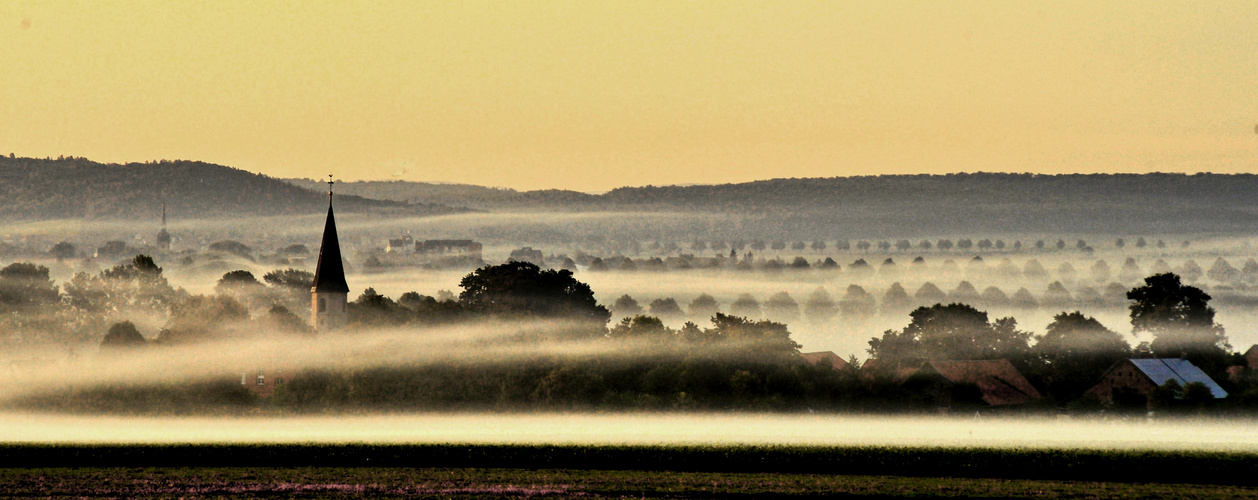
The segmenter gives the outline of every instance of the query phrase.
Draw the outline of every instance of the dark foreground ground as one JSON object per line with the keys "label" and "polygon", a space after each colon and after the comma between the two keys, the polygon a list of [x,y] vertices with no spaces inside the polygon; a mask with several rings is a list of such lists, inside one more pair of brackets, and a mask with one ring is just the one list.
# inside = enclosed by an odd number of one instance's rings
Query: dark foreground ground
{"label": "dark foreground ground", "polygon": [[427,497],[482,498],[751,498],[787,496],[1117,498],[1258,498],[1258,455],[1248,453],[866,447],[433,445],[0,445],[0,498],[404,498]]}
{"label": "dark foreground ground", "polygon": [[1233,486],[956,478],[759,473],[714,473],[684,472],[494,469],[448,469],[303,467],[299,468],[69,468],[0,470],[0,496],[7,498],[423,498],[716,498],[725,499],[796,496],[927,497],[1142,498],[1258,498],[1258,488]]}

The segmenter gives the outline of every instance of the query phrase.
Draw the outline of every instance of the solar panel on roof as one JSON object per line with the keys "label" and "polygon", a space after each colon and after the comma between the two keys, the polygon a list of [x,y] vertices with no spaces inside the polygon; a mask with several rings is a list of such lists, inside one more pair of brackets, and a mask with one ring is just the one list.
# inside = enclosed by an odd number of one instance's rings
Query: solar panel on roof
{"label": "solar panel on roof", "polygon": [[1129,361],[1134,365],[1152,381],[1159,386],[1170,380],[1174,380],[1181,386],[1191,382],[1200,382],[1210,389],[1215,398],[1225,398],[1228,394],[1212,379],[1197,367],[1187,360],[1176,358],[1161,358],[1159,359],[1130,359]]}

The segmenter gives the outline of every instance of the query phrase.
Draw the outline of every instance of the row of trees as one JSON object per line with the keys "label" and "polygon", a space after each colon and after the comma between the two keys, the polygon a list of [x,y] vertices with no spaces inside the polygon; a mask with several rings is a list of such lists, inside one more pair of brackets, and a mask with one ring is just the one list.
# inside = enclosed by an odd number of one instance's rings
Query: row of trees
{"label": "row of trees", "polygon": [[[656,317],[640,315],[625,318],[607,328],[611,313],[594,299],[593,291],[564,270],[544,270],[525,262],[480,268],[462,279],[460,295],[442,300],[410,294],[397,301],[368,291],[351,303],[348,335],[371,331],[373,326],[485,320],[553,319],[558,326],[545,334],[500,340],[528,346],[551,342],[590,343],[600,355],[569,355],[545,348],[532,355],[481,358],[458,356],[431,364],[348,370],[307,370],[282,387],[271,404],[294,409],[355,408],[451,408],[472,407],[764,409],[841,408],[905,408],[920,400],[895,383],[891,373],[929,360],[1007,358],[1029,375],[1035,384],[1060,403],[1076,399],[1113,361],[1130,356],[1186,357],[1216,377],[1236,361],[1203,291],[1183,284],[1174,274],[1154,275],[1128,293],[1134,332],[1151,334],[1152,340],[1133,349],[1120,335],[1079,312],[1059,314],[1042,336],[1023,331],[1012,318],[989,319],[986,313],[964,303],[938,304],[913,310],[908,326],[870,340],[871,363],[859,377],[854,363],[845,371],[805,364],[786,324],[714,313],[710,328],[688,323],[673,330]],[[213,338],[304,332],[302,328],[286,328],[283,320],[303,323],[274,303],[266,314],[251,315],[246,305],[265,289],[308,284],[309,274],[288,270],[268,273],[265,286],[244,271],[226,273],[213,296],[187,296],[174,301],[157,344],[194,343]],[[133,326],[121,321],[110,328],[104,343],[107,348],[137,347],[143,339]],[[100,403],[112,397],[90,392],[48,396],[32,404],[60,406]],[[152,287],[161,271],[138,259],[99,279],[147,275]],[[211,385],[200,390],[214,401],[252,405],[251,399],[232,397],[227,385]],[[116,397],[152,396],[137,388],[106,388]],[[126,302],[152,305],[151,299]]]}
{"label": "row of trees", "polygon": [[1125,282],[1135,282],[1147,275],[1174,272],[1189,282],[1198,282],[1204,277],[1221,284],[1258,284],[1258,260],[1249,257],[1239,269],[1220,256],[1206,270],[1193,259],[1187,259],[1174,268],[1163,259],[1158,259],[1146,268],[1130,257],[1117,267],[1102,259],[1094,261],[1081,269],[1069,262],[1062,262],[1050,271],[1036,259],[1030,259],[1020,267],[1007,258],[991,266],[980,255],[964,262],[964,268],[954,260],[947,260],[940,264],[938,269],[933,269],[925,258],[919,256],[902,266],[889,256],[876,266],[860,257],[845,267],[830,257],[813,261],[801,256],[790,259],[756,257],[753,252],[740,256],[705,258],[686,254],[666,259],[655,257],[636,260],[621,256],[604,258],[594,257],[578,260],[565,257],[558,268],[576,270],[580,264],[595,272],[610,271],[656,271],[698,269],[724,269],[773,271],[814,269],[832,271],[844,271],[854,276],[867,276],[872,275],[897,276],[910,273],[939,272],[963,273],[973,275],[992,275],[1010,279],[1018,278],[1043,279],[1055,276],[1061,281],[1070,282],[1082,279],[1103,283],[1116,279]]}
{"label": "row of trees", "polygon": [[[976,249],[982,251],[1020,251],[1032,249],[1039,251],[1054,250],[1061,251],[1070,248],[1091,253],[1094,249],[1086,240],[1078,239],[1071,245],[1064,239],[1059,239],[1054,242],[1040,239],[1025,245],[1020,239],[1007,244],[1003,239],[980,238],[977,242],[969,238],[952,239],[942,238],[937,240],[924,239],[914,242],[908,239],[890,240],[859,240],[854,243],[842,239],[832,242],[821,240],[788,242],[781,240],[766,241],[758,239],[747,242],[740,240],[727,242],[723,240],[695,240],[689,246],[690,251],[699,252],[709,250],[722,251],[729,249],[740,251],[748,248],[755,251],[792,249],[796,251],[810,249],[820,252],[830,248],[845,252],[854,249],[864,252],[875,250],[886,253],[894,249],[901,253],[913,250],[947,252],[955,249],[965,251]],[[655,240],[646,247],[654,251],[679,251],[680,247],[675,243],[661,243]],[[1151,245],[1144,237],[1138,237],[1131,246],[1143,249]],[[1122,249],[1128,246],[1125,239],[1117,238],[1113,243],[1113,248]],[[1166,240],[1157,239],[1151,246],[1161,249],[1167,248]],[[1178,243],[1179,248],[1190,247],[1190,241],[1184,240]]]}
{"label": "row of trees", "polygon": [[1076,400],[1116,361],[1133,356],[1186,358],[1217,380],[1228,380],[1227,367],[1245,363],[1233,355],[1223,328],[1214,321],[1215,310],[1207,304],[1211,297],[1198,288],[1184,285],[1175,274],[1161,274],[1145,278],[1145,284],[1127,291],[1133,334],[1149,334],[1153,340],[1141,343],[1134,349],[1117,333],[1079,312],[1058,314],[1042,336],[1019,330],[1012,317],[989,320],[987,313],[961,303],[918,308],[911,313],[912,322],[901,330],[889,330],[869,341],[869,354],[883,373],[889,376],[905,366],[918,366],[926,360],[969,360],[1007,358],[1060,401]]}
{"label": "row of trees", "polygon": [[[1024,287],[1010,295],[994,285],[980,291],[968,281],[963,281],[947,293],[931,282],[925,283],[911,294],[900,283],[894,283],[879,297],[856,284],[849,285],[837,300],[823,287],[818,287],[804,299],[802,305],[787,292],[774,293],[761,302],[750,293],[743,293],[723,308],[730,314],[755,318],[764,317],[778,321],[790,322],[802,316],[813,321],[829,320],[839,315],[849,319],[866,317],[876,313],[899,314],[919,306],[955,302],[987,307],[1027,309],[1082,307],[1121,307],[1126,305],[1128,288],[1118,283],[1111,283],[1102,289],[1085,286],[1073,294],[1060,282],[1053,282],[1038,297]],[[713,295],[703,293],[691,300],[685,308],[673,297],[656,298],[644,305],[628,294],[620,296],[609,306],[614,318],[629,317],[645,313],[668,320],[709,318],[724,307]]]}

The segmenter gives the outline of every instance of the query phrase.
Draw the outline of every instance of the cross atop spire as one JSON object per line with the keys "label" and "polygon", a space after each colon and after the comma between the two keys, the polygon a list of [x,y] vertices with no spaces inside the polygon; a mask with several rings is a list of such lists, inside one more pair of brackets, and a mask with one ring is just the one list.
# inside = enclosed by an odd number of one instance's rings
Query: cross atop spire
{"label": "cross atop spire", "polygon": [[328,185],[329,183],[329,204],[331,205],[332,198],[333,194],[333,174],[330,173],[328,176],[329,178]]}

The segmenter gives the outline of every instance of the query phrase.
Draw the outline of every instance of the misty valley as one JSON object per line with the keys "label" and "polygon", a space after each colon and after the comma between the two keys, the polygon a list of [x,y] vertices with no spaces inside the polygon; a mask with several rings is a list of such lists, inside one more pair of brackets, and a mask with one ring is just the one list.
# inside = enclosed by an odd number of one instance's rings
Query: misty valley
{"label": "misty valley", "polygon": [[[536,241],[579,224],[636,224],[634,214],[538,215],[524,246],[511,239],[427,240],[413,234],[484,234],[487,214],[387,221],[355,213],[340,218],[341,263],[356,292],[347,301],[343,327],[315,332],[309,319],[320,222],[315,217],[188,221],[171,225],[164,243],[141,233],[94,247],[83,239],[104,236],[111,226],[89,230],[63,222],[18,226],[21,236],[7,247],[10,263],[0,273],[6,308],[6,406],[22,410],[135,414],[278,414],[334,411],[669,411],[888,412],[1023,415],[1247,414],[1254,403],[1253,374],[1243,348],[1255,342],[1250,306],[1257,298],[1258,269],[1245,239],[1094,236],[1068,243],[1064,237],[927,238],[871,240],[600,240],[546,246]],[[1159,346],[1160,325],[1134,331],[1129,294],[1156,276],[1174,276],[1179,289],[1210,294],[1200,308],[1208,322],[1175,329],[1214,331],[1197,345]],[[1124,359],[1184,358],[1200,370],[1168,387],[1120,388],[1103,395],[1090,391]],[[1210,389],[1186,391],[1183,385],[1209,380]],[[436,254],[422,249],[443,242]]]}

